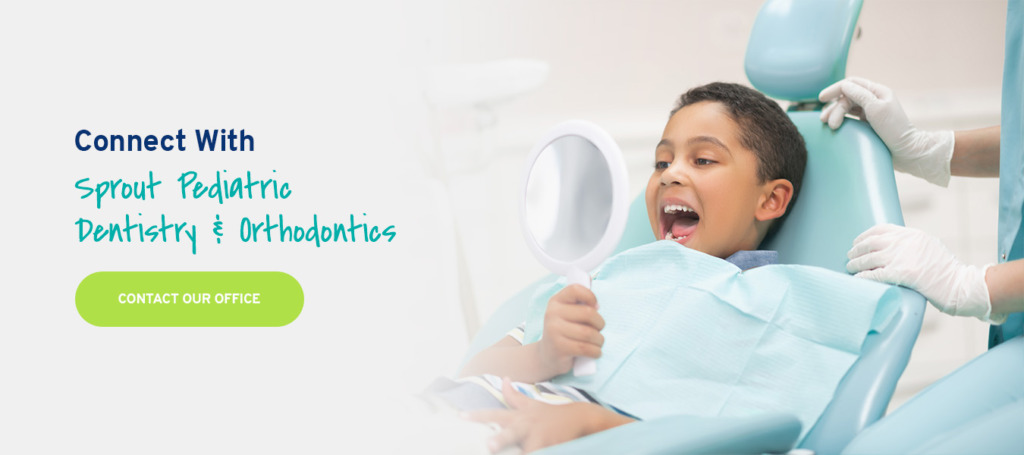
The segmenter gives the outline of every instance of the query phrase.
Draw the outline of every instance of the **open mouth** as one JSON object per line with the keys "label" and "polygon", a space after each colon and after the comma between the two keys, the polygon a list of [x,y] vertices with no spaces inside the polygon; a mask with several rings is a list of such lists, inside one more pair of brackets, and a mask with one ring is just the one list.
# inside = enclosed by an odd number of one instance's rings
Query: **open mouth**
{"label": "open mouth", "polygon": [[696,230],[700,217],[693,208],[685,205],[675,204],[671,204],[663,206],[661,218],[662,231],[666,240],[678,241],[683,244]]}

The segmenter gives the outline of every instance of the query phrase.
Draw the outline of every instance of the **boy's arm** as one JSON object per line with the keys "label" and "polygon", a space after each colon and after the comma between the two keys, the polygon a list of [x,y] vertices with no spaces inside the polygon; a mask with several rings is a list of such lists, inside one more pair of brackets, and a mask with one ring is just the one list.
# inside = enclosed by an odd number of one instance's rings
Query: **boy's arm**
{"label": "boy's arm", "polygon": [[574,357],[581,356],[596,358],[600,356],[604,339],[600,332],[604,327],[604,319],[598,314],[596,297],[590,290],[579,285],[570,285],[555,294],[549,301],[545,312],[543,333],[539,342],[521,345],[511,337],[506,337],[473,357],[458,375],[462,377],[487,373],[509,378],[518,382],[540,382],[568,372],[572,367]]}
{"label": "boy's arm", "polygon": [[497,376],[508,377],[515,381],[522,382],[539,382],[549,379],[554,376],[542,368],[537,349],[538,343],[523,345],[510,336],[505,336],[495,344],[475,355],[463,368],[459,373],[459,377],[464,377],[485,374],[492,374]]}
{"label": "boy's arm", "polygon": [[546,447],[566,442],[591,434],[636,421],[594,403],[577,403],[554,405],[531,399],[513,388],[508,378],[504,378],[502,388],[503,395],[510,408],[509,410],[486,410],[470,412],[463,414],[467,419],[486,423],[490,422],[498,424],[503,430],[488,440],[488,447],[493,454],[503,448],[517,445],[527,453]]}

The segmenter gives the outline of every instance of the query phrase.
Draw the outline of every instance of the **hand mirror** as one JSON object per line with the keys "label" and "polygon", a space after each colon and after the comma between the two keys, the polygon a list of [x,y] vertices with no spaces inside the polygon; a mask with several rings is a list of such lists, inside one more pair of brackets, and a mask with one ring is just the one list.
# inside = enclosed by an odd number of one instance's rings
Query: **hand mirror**
{"label": "hand mirror", "polygon": [[[608,133],[592,123],[576,120],[559,124],[543,136],[528,156],[520,208],[520,217],[528,246],[539,261],[554,273],[567,277],[569,283],[590,287],[590,271],[607,258],[617,245],[625,228],[628,210],[628,177],[620,149]],[[594,359],[576,358],[573,373],[578,376],[592,374],[597,371]]]}

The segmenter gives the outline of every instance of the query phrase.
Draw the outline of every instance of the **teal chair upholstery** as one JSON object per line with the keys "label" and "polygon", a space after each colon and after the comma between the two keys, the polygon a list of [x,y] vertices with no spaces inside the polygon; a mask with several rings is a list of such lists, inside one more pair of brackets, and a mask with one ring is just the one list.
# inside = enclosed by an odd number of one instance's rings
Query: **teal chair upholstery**
{"label": "teal chair upholstery", "polygon": [[815,101],[820,90],[845,76],[848,51],[853,38],[863,0],[768,0],[763,4],[752,30],[745,57],[745,71],[752,84],[765,94],[774,98],[800,102]]}
{"label": "teal chair upholstery", "polygon": [[[763,242],[761,248],[779,251],[780,262],[818,266],[845,273],[846,253],[856,235],[871,226],[882,223],[903,224],[889,151],[866,123],[849,119],[835,132],[818,120],[821,106],[808,103],[821,89],[844,76],[846,56],[862,0],[768,0],[762,8],[751,37],[747,55],[747,74],[754,86],[771,95],[798,103],[793,106],[810,110],[790,110],[790,116],[805,139],[809,154],[803,185],[798,200],[773,236]],[[902,301],[896,316],[883,331],[869,333],[860,356],[840,383],[833,399],[813,428],[800,442],[801,422],[781,408],[777,413],[747,418],[700,418],[682,415],[629,424],[543,450],[543,454],[602,453],[779,453],[797,446],[823,454],[839,453],[854,436],[883,415],[919,332],[925,306],[924,298],[915,292],[901,288]],[[526,309],[534,292],[558,279],[550,275],[524,288],[495,312],[472,341],[466,359],[500,339],[509,330],[525,320]],[[631,205],[627,227],[616,252],[654,241],[642,194]],[[823,296],[821,304],[828,305],[828,296]]]}

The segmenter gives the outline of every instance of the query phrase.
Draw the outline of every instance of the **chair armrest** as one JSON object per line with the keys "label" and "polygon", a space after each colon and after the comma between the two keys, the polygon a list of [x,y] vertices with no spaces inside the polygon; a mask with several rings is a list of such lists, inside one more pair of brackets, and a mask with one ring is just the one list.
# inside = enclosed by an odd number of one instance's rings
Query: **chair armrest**
{"label": "chair armrest", "polygon": [[838,454],[857,434],[882,417],[893,394],[897,383],[907,364],[921,326],[926,305],[924,297],[912,290],[900,288],[900,308],[887,327],[880,332],[871,332],[865,340],[861,355],[838,385],[834,398],[799,446],[820,454]]}
{"label": "chair armrest", "polygon": [[627,424],[542,450],[537,454],[550,455],[588,453],[619,453],[642,454],[682,453],[692,454],[715,453],[745,454],[783,453],[793,448],[800,434],[801,424],[794,415],[778,413],[739,418],[713,418],[679,415]]}

